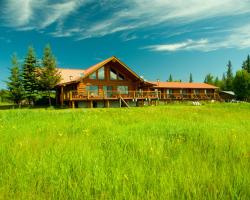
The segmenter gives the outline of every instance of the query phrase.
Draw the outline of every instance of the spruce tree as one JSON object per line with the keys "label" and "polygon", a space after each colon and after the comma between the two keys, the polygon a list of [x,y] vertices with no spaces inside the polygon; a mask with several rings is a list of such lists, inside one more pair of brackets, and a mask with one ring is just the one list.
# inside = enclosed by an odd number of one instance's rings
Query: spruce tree
{"label": "spruce tree", "polygon": [[243,62],[242,69],[246,70],[249,74],[250,72],[250,56],[248,55],[246,60]]}
{"label": "spruce tree", "polygon": [[168,80],[168,82],[172,82],[173,80],[172,75],[170,73]]}
{"label": "spruce tree", "polygon": [[9,92],[9,99],[20,106],[21,104],[21,102],[24,98],[24,89],[22,84],[21,73],[19,67],[17,56],[14,54],[12,57],[12,66],[10,70],[11,75],[10,75],[8,83],[7,81],[7,85]]}
{"label": "spruce tree", "polygon": [[222,90],[226,90],[225,86],[226,80],[225,72],[224,74],[223,72],[221,83],[221,88]]}
{"label": "spruce tree", "polygon": [[232,91],[233,89],[233,80],[234,76],[233,78],[232,65],[230,59],[227,65],[226,79],[225,82],[225,90]]}
{"label": "spruce tree", "polygon": [[218,87],[220,87],[220,81],[218,77],[217,75],[214,81],[214,85]]}
{"label": "spruce tree", "polygon": [[27,54],[24,61],[23,68],[22,76],[23,78],[23,84],[25,92],[26,97],[27,97],[29,104],[34,103],[35,99],[37,95],[38,87],[38,65],[34,49],[31,47],[29,47],[28,50]]}
{"label": "spruce tree", "polygon": [[40,79],[40,85],[42,90],[45,91],[48,97],[49,102],[49,106],[51,106],[51,92],[60,81],[61,77],[57,70],[57,67],[56,60],[52,53],[51,49],[49,45],[47,45],[44,50],[44,55],[43,55],[41,72]]}
{"label": "spruce tree", "polygon": [[190,73],[189,80],[190,84],[191,83],[193,82],[192,73]]}
{"label": "spruce tree", "polygon": [[210,73],[205,76],[204,83],[211,84],[213,84],[213,77]]}
{"label": "spruce tree", "polygon": [[245,70],[240,70],[236,72],[236,75],[233,82],[234,90],[235,93],[237,98],[240,100],[249,100],[250,98],[250,74]]}

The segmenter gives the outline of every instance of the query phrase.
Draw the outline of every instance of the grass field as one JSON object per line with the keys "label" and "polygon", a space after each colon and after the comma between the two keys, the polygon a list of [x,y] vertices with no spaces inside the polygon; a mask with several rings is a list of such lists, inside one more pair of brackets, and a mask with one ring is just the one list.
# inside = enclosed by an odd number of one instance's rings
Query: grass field
{"label": "grass field", "polygon": [[0,110],[0,199],[250,199],[250,104],[211,104],[199,106],[184,105],[180,104],[154,107],[114,109],[86,109],[48,110],[44,109]]}

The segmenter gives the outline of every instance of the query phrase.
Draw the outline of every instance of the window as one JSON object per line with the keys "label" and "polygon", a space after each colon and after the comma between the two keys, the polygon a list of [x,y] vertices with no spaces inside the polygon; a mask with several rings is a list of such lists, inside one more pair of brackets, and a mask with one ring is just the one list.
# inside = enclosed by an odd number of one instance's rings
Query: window
{"label": "window", "polygon": [[117,86],[117,89],[120,94],[128,94],[128,86]]}
{"label": "window", "polygon": [[92,73],[89,77],[91,79],[96,79],[96,72]]}
{"label": "window", "polygon": [[117,77],[118,77],[118,80],[124,80],[125,79],[124,76],[119,73]]}
{"label": "window", "polygon": [[186,89],[183,89],[182,92],[183,95],[187,95],[187,93],[188,93]]}
{"label": "window", "polygon": [[116,71],[111,68],[110,69],[110,80],[117,80],[117,75]]}
{"label": "window", "polygon": [[199,95],[200,92],[199,89],[195,89],[194,92],[196,95]]}
{"label": "window", "polygon": [[98,96],[98,86],[91,85],[93,86],[86,86],[86,89],[88,93],[89,91],[89,95],[93,97],[94,96]]}
{"label": "window", "polygon": [[98,79],[100,80],[104,80],[105,78],[105,74],[104,67],[103,67],[99,69],[98,72]]}
{"label": "window", "polygon": [[112,94],[112,88],[113,90],[112,86],[103,86],[104,95],[107,97],[112,97],[113,92]]}
{"label": "window", "polygon": [[173,90],[171,89],[167,89],[167,94],[173,94]]}

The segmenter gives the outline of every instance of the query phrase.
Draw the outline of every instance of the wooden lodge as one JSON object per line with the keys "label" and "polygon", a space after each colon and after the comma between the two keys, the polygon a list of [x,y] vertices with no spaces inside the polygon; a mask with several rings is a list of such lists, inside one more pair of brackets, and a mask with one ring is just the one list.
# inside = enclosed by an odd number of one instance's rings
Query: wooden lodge
{"label": "wooden lodge", "polygon": [[142,106],[145,104],[152,104],[156,105],[159,100],[167,101],[178,100],[203,100],[216,99],[218,98],[217,87],[203,83],[188,83],[166,82],[152,82],[146,81],[129,68],[129,67],[117,58],[113,56],[87,69],[65,69],[59,68],[58,70],[61,76],[61,82],[56,87],[56,101],[62,105],[67,105],[73,108],[78,107],[84,108],[101,107],[117,107]]}

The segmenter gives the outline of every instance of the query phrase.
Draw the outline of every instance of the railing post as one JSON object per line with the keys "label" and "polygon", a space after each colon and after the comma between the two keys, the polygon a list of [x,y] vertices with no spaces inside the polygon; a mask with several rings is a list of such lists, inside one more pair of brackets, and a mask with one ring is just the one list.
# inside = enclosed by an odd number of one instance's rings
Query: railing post
{"label": "railing post", "polygon": [[87,99],[89,99],[89,90],[87,93]]}
{"label": "railing post", "polygon": [[70,91],[69,94],[69,99],[72,100],[72,91]]}

